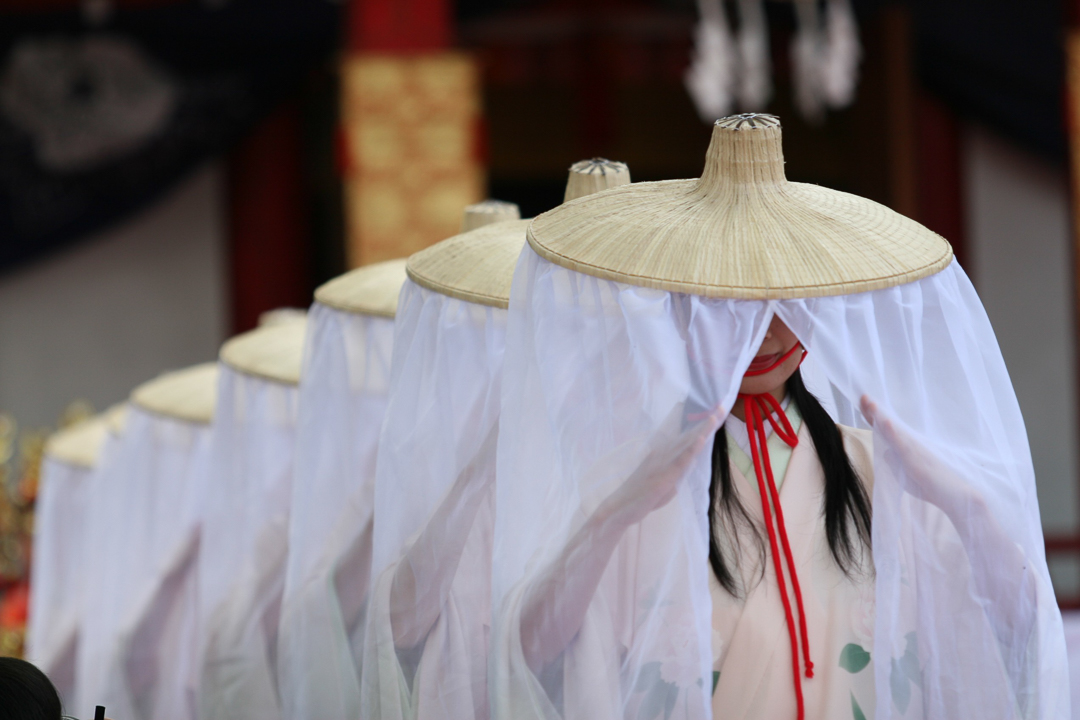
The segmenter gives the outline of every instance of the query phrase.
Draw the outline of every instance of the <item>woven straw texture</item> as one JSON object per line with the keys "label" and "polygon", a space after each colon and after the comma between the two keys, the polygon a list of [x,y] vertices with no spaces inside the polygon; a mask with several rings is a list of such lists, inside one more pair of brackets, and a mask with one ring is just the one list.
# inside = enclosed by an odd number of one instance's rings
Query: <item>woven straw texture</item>
{"label": "woven straw texture", "polygon": [[396,259],[361,267],[331,280],[319,287],[315,293],[315,300],[322,304],[350,313],[394,318],[396,311],[400,289],[406,278],[406,259]]}
{"label": "woven straw texture", "polygon": [[528,243],[542,257],[561,266],[594,276],[646,287],[713,297],[767,299],[837,295],[873,290],[907,283],[943,270],[952,259],[952,249],[944,239],[914,221],[868,199],[808,184],[788,182],[784,174],[779,120],[769,115],[741,115],[716,121],[702,178],[634,184],[567,203],[535,218],[528,229]]}
{"label": "woven straw texture", "polygon": [[99,414],[70,426],[51,435],[45,447],[45,454],[54,459],[72,465],[85,468],[92,468],[96,465],[99,452],[108,431],[107,421],[104,414]]}
{"label": "woven straw texture", "polygon": [[520,209],[516,204],[492,199],[488,199],[476,204],[469,205],[465,209],[461,232],[467,232],[492,223],[520,220]]}
{"label": "woven straw texture", "polygon": [[294,307],[280,307],[260,313],[258,317],[257,326],[262,327],[286,323],[306,318],[308,310]]}
{"label": "woven straw texture", "polygon": [[[408,277],[417,284],[441,294],[475,303],[502,308],[508,308],[511,283],[516,263],[524,244],[529,220],[494,223],[457,235],[410,256],[407,263]],[[630,182],[630,176],[625,164],[597,158],[576,163],[570,168],[566,193],[594,192]]]}
{"label": "woven straw texture", "polygon": [[490,224],[450,238],[417,253],[408,258],[407,275],[416,284],[447,296],[479,304],[503,308],[508,307],[510,287],[515,265],[524,243],[528,219]]}
{"label": "woven straw texture", "polygon": [[216,363],[211,362],[164,374],[136,388],[131,395],[131,402],[143,409],[159,415],[194,423],[207,424],[212,420],[216,401],[218,372]]}
{"label": "woven straw texture", "polygon": [[241,373],[288,385],[299,384],[305,334],[307,324],[306,320],[297,320],[293,322],[258,328],[233,338],[224,344],[220,352],[220,360],[233,369]]}

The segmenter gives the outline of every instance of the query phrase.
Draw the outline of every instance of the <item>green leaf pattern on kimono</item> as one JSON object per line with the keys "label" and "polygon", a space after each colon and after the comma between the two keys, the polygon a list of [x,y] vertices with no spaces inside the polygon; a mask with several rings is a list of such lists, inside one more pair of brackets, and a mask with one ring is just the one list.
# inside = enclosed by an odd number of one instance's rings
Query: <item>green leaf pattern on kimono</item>
{"label": "green leaf pattern on kimono", "polygon": [[[855,643],[848,643],[841,651],[839,659],[839,666],[851,674],[859,673],[867,668],[871,659],[870,653],[861,646]],[[865,715],[853,693],[851,693],[853,720],[867,720]]]}
{"label": "green leaf pattern on kimono", "polygon": [[909,706],[911,698],[911,684],[922,689],[922,677],[918,662],[917,637],[915,632],[910,632],[905,636],[906,644],[904,654],[899,658],[892,659],[890,670],[890,687],[894,705],[901,714],[905,714]]}
{"label": "green leaf pattern on kimono", "polygon": [[[922,688],[922,676],[918,661],[917,638],[915,631],[905,635],[905,653],[899,658],[891,659],[890,674],[890,687],[893,703],[901,715],[906,714],[910,704],[912,692],[911,685]],[[850,673],[854,674],[862,671],[868,666],[871,658],[870,653],[858,644],[850,643],[842,649],[839,659],[839,666]],[[854,720],[865,720],[865,716],[853,693],[851,697]]]}
{"label": "green leaf pattern on kimono", "polygon": [[852,708],[853,716],[854,720],[866,720],[866,717],[855,697],[853,693],[851,695]]}
{"label": "green leaf pattern on kimono", "polygon": [[866,668],[869,663],[871,658],[870,653],[859,645],[854,643],[849,643],[842,649],[839,660],[839,666],[850,673],[854,674],[859,672]]}
{"label": "green leaf pattern on kimono", "polygon": [[667,682],[660,675],[661,662],[651,662],[642,666],[635,685],[635,690],[645,694],[638,708],[636,720],[656,720],[660,718],[664,720],[669,720],[678,698],[679,688],[675,683]]}

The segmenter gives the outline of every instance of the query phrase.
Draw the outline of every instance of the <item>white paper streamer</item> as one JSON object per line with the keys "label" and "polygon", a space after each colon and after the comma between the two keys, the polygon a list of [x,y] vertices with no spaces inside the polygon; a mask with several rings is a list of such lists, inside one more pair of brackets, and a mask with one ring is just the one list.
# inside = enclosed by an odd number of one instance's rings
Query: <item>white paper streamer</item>
{"label": "white paper streamer", "polygon": [[695,29],[694,47],[691,57],[691,64],[685,76],[687,89],[702,120],[708,124],[728,114],[732,106],[735,78],[735,68],[737,60],[736,50],[721,0],[698,0],[701,20]]}

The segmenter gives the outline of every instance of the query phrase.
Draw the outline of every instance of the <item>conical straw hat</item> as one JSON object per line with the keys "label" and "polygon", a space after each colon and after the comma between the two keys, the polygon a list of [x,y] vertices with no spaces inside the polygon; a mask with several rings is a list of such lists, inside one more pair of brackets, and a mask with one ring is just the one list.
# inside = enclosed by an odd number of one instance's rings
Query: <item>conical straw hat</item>
{"label": "conical straw hat", "polygon": [[775,116],[747,114],[721,119],[715,124],[702,178],[634,184],[564,204],[535,218],[528,229],[528,242],[539,255],[556,264],[590,275],[635,285],[713,297],[756,299],[808,297],[848,294],[904,284],[938,272],[951,263],[952,249],[944,239],[912,220],[868,199],[817,186],[787,181],[784,175],[780,123]]}
{"label": "conical straw hat", "polygon": [[[503,308],[508,308],[511,283],[517,260],[524,244],[529,220],[493,223],[447,239],[409,257],[407,264],[408,277],[416,284],[447,296],[479,304]],[[567,193],[577,174],[588,173],[593,177],[581,187],[592,187],[598,190],[631,182],[629,172],[624,164],[598,159],[576,164],[570,168]],[[595,163],[606,163],[612,167],[618,166],[621,170],[594,174],[592,170]]]}
{"label": "conical straw hat", "polygon": [[515,264],[524,244],[529,219],[492,224],[449,238],[409,257],[407,267],[408,277],[418,285],[447,296],[479,304],[504,308],[508,307],[510,286]]}
{"label": "conical straw hat", "polygon": [[320,303],[349,313],[394,318],[400,289],[406,278],[405,259],[396,259],[366,266],[356,269],[329,281],[318,288],[315,293],[315,300]]}
{"label": "conical straw hat", "polygon": [[520,211],[517,204],[491,199],[467,206],[465,209],[461,232],[467,232],[492,223],[520,220]]}
{"label": "conical straw hat", "polygon": [[220,360],[233,369],[244,374],[287,385],[299,384],[307,320],[295,321],[258,328],[235,337],[224,344],[220,352]]}
{"label": "conical straw hat", "polygon": [[118,438],[122,436],[125,430],[128,412],[128,405],[125,401],[113,405],[102,414],[109,433],[113,436]]}
{"label": "conical straw hat", "polygon": [[103,413],[74,424],[51,435],[45,446],[45,455],[51,458],[77,467],[92,468],[96,465],[99,452],[108,431],[107,420]]}
{"label": "conical straw hat", "polygon": [[261,312],[258,317],[257,323],[257,327],[263,327],[285,323],[294,322],[299,319],[306,319],[308,310],[306,308],[288,307],[279,307],[274,309]]}
{"label": "conical straw hat", "polygon": [[177,371],[166,373],[141,385],[133,391],[130,397],[131,403],[147,411],[170,418],[201,424],[208,424],[212,420],[216,401],[218,372],[217,363],[210,362],[201,364]]}

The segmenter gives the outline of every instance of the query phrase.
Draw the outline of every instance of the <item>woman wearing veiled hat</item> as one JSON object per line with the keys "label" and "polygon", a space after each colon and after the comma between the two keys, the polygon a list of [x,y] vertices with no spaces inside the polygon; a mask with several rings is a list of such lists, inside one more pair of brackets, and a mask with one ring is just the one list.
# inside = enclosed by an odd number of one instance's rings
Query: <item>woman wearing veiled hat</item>
{"label": "woman wearing veiled hat", "polygon": [[[463,232],[410,256],[406,266],[408,276],[399,298],[387,408],[380,437],[374,494],[371,585],[363,647],[360,717],[375,720],[485,720],[489,717],[488,666],[490,627],[490,589],[496,441],[499,427],[501,375],[507,302],[516,259],[524,244],[527,221],[518,220],[516,205],[489,202],[467,208]],[[597,158],[570,167],[566,194],[570,199],[631,181],[626,165]],[[515,220],[504,219],[510,208]]]}
{"label": "woman wearing veiled hat", "polygon": [[498,458],[494,583],[493,699],[496,716],[508,718],[951,718],[1067,718],[1070,704],[1061,623],[1046,567],[1030,455],[1015,395],[981,304],[944,240],[912,221],[863,198],[785,180],[777,118],[753,114],[718,121],[701,179],[633,185],[564,205],[534,220],[510,297]]}

